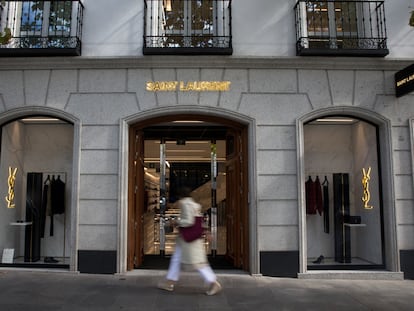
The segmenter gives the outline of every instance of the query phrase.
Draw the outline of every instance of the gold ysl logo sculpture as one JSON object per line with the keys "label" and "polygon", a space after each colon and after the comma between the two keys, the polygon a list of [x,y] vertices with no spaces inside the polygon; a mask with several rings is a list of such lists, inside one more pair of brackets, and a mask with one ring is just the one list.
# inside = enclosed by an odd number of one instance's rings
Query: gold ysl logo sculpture
{"label": "gold ysl logo sculpture", "polygon": [[363,175],[362,181],[363,189],[363,195],[362,200],[364,203],[364,208],[367,209],[373,209],[373,206],[369,205],[370,197],[371,197],[369,187],[370,175],[371,171],[371,167],[370,166],[366,172],[365,168],[362,169]]}
{"label": "gold ysl logo sculpture", "polygon": [[15,207],[14,200],[15,194],[14,190],[15,182],[16,178],[17,168],[11,169],[13,168],[9,167],[8,187],[8,194],[5,198],[7,205],[8,208],[13,208]]}

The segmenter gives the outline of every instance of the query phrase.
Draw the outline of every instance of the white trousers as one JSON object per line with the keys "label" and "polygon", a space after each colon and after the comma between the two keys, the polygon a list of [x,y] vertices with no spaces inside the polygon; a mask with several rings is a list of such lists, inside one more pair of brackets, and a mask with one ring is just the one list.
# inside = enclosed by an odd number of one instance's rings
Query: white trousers
{"label": "white trousers", "polygon": [[[166,279],[174,281],[178,281],[180,276],[181,269],[181,262],[182,250],[180,245],[176,244],[175,252],[174,253],[171,258]],[[198,267],[197,270],[200,274],[206,283],[214,283],[216,280],[216,276],[212,269],[211,269],[210,265],[206,264],[208,265],[202,267]]]}

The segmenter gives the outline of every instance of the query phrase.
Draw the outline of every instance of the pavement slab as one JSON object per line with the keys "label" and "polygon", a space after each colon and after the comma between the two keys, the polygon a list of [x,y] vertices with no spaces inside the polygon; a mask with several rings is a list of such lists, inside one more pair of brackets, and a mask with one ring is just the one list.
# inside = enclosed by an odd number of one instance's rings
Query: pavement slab
{"label": "pavement slab", "polygon": [[111,275],[81,274],[68,272],[12,270],[0,270],[0,311],[7,311],[53,311],[103,311],[107,310],[180,311],[235,310],[239,311],[302,310],[316,311],[333,310],[373,311],[414,310],[414,280],[339,280],[278,278],[217,271],[218,279],[223,284],[223,290],[215,296],[205,296],[206,287],[198,273],[184,272],[173,293],[157,289],[157,284],[165,276],[165,271],[137,270],[130,273]]}

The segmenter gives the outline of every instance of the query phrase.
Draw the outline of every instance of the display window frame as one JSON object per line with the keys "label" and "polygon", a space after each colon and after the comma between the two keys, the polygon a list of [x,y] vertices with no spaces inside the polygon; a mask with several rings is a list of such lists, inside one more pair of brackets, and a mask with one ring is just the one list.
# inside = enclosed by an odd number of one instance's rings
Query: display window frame
{"label": "display window frame", "polygon": [[[13,223],[13,231],[20,231],[20,247],[12,252],[7,251],[13,249],[13,245],[3,245],[2,253],[6,252],[9,256],[8,260],[4,261],[0,261],[0,267],[4,268],[41,269],[62,269],[70,271],[77,271],[78,266],[77,259],[77,241],[78,211],[75,203],[78,196],[78,189],[72,186],[78,184],[79,180],[78,175],[80,167],[78,161],[80,149],[80,123],[78,119],[64,112],[51,108],[41,108],[33,110],[28,107],[11,110],[4,113],[0,114],[0,124],[2,128],[17,121],[30,123],[33,119],[45,119],[39,123],[59,124],[60,123],[72,128],[67,128],[70,132],[70,150],[68,150],[72,159],[67,165],[65,169],[59,170],[36,169],[22,170],[16,174],[21,189],[19,189],[21,196],[27,189],[27,178],[29,171],[42,171],[43,179],[52,178],[54,173],[56,180],[59,174],[61,180],[65,182],[65,213],[59,216],[65,224],[63,231],[63,235],[58,237],[64,240],[63,246],[63,251],[58,254],[49,256],[45,247],[41,252],[41,257],[37,260],[23,260],[24,257],[22,249],[24,243],[26,227],[25,215],[23,203],[19,202],[19,208],[20,212],[16,214],[17,218],[7,222],[8,225]],[[45,229],[46,236],[49,240],[49,220],[47,220],[47,230]],[[3,197],[2,208],[6,209],[5,205],[7,203]],[[47,244],[43,240],[43,246]],[[62,258],[58,258],[62,252]],[[38,120],[33,123],[40,122]]]}
{"label": "display window frame", "polygon": [[[391,121],[369,110],[358,107],[335,107],[314,111],[297,119],[296,123],[297,129],[298,177],[298,191],[299,233],[299,277],[311,277],[315,273],[323,273],[323,271],[314,271],[308,268],[308,251],[307,247],[308,243],[306,213],[305,181],[308,176],[305,170],[305,164],[304,125],[312,120],[334,116],[355,118],[373,124],[377,129],[378,151],[379,177],[380,190],[382,194],[381,199],[381,203],[384,208],[382,212],[383,232],[383,265],[378,271],[399,272],[398,253],[398,249],[396,241],[397,234],[396,226],[395,201],[392,159],[391,128]],[[347,271],[355,269],[330,269],[335,267],[330,267],[326,273],[331,273],[328,271],[336,271],[336,273],[348,273]],[[360,266],[359,271],[366,270],[370,270]]]}

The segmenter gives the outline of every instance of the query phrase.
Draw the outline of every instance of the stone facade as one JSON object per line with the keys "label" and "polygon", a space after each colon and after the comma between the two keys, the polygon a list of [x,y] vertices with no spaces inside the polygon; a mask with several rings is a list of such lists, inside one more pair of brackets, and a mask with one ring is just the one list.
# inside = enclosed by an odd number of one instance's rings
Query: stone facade
{"label": "stone facade", "polygon": [[[154,117],[188,113],[213,116],[242,123],[248,126],[249,248],[250,267],[246,268],[252,274],[265,274],[285,276],[281,270],[288,270],[287,275],[307,277],[312,274],[307,268],[307,245],[304,183],[306,176],[304,161],[304,124],[316,118],[334,115],[349,116],[377,125],[380,143],[384,236],[384,270],[401,279],[401,270],[410,278],[414,273],[411,259],[414,253],[413,135],[414,97],[412,93],[399,98],[395,96],[394,73],[412,64],[412,31],[401,16],[407,10],[405,1],[386,1],[389,56],[384,58],[344,57],[295,57],[294,3],[270,0],[261,1],[260,7],[250,0],[233,1],[232,14],[234,52],[232,56],[142,56],[144,1],[124,0],[122,4],[105,0],[100,1],[85,1],[82,57],[38,57],[0,58],[0,123],[4,126],[15,120],[34,115],[45,115],[67,121],[73,128],[70,145],[62,159],[67,168],[68,189],[65,245],[71,271],[78,271],[91,252],[107,252],[110,268],[97,271],[126,273],[127,252],[129,127],[137,122]],[[225,92],[151,92],[146,90],[147,81],[231,81],[230,90]],[[24,175],[27,171],[21,137],[16,137],[11,147],[1,164],[1,196],[5,196],[8,163],[4,159],[18,158],[20,186],[15,189],[24,193]],[[7,225],[16,216],[1,203],[0,216],[7,220],[0,232],[0,250],[11,246],[2,236],[12,239]],[[21,195],[18,202],[22,211],[26,203]],[[258,20],[267,22],[262,28],[255,24]],[[102,27],[103,18],[109,27]],[[9,132],[3,131],[3,140]],[[274,271],[271,265],[281,267]]]}

